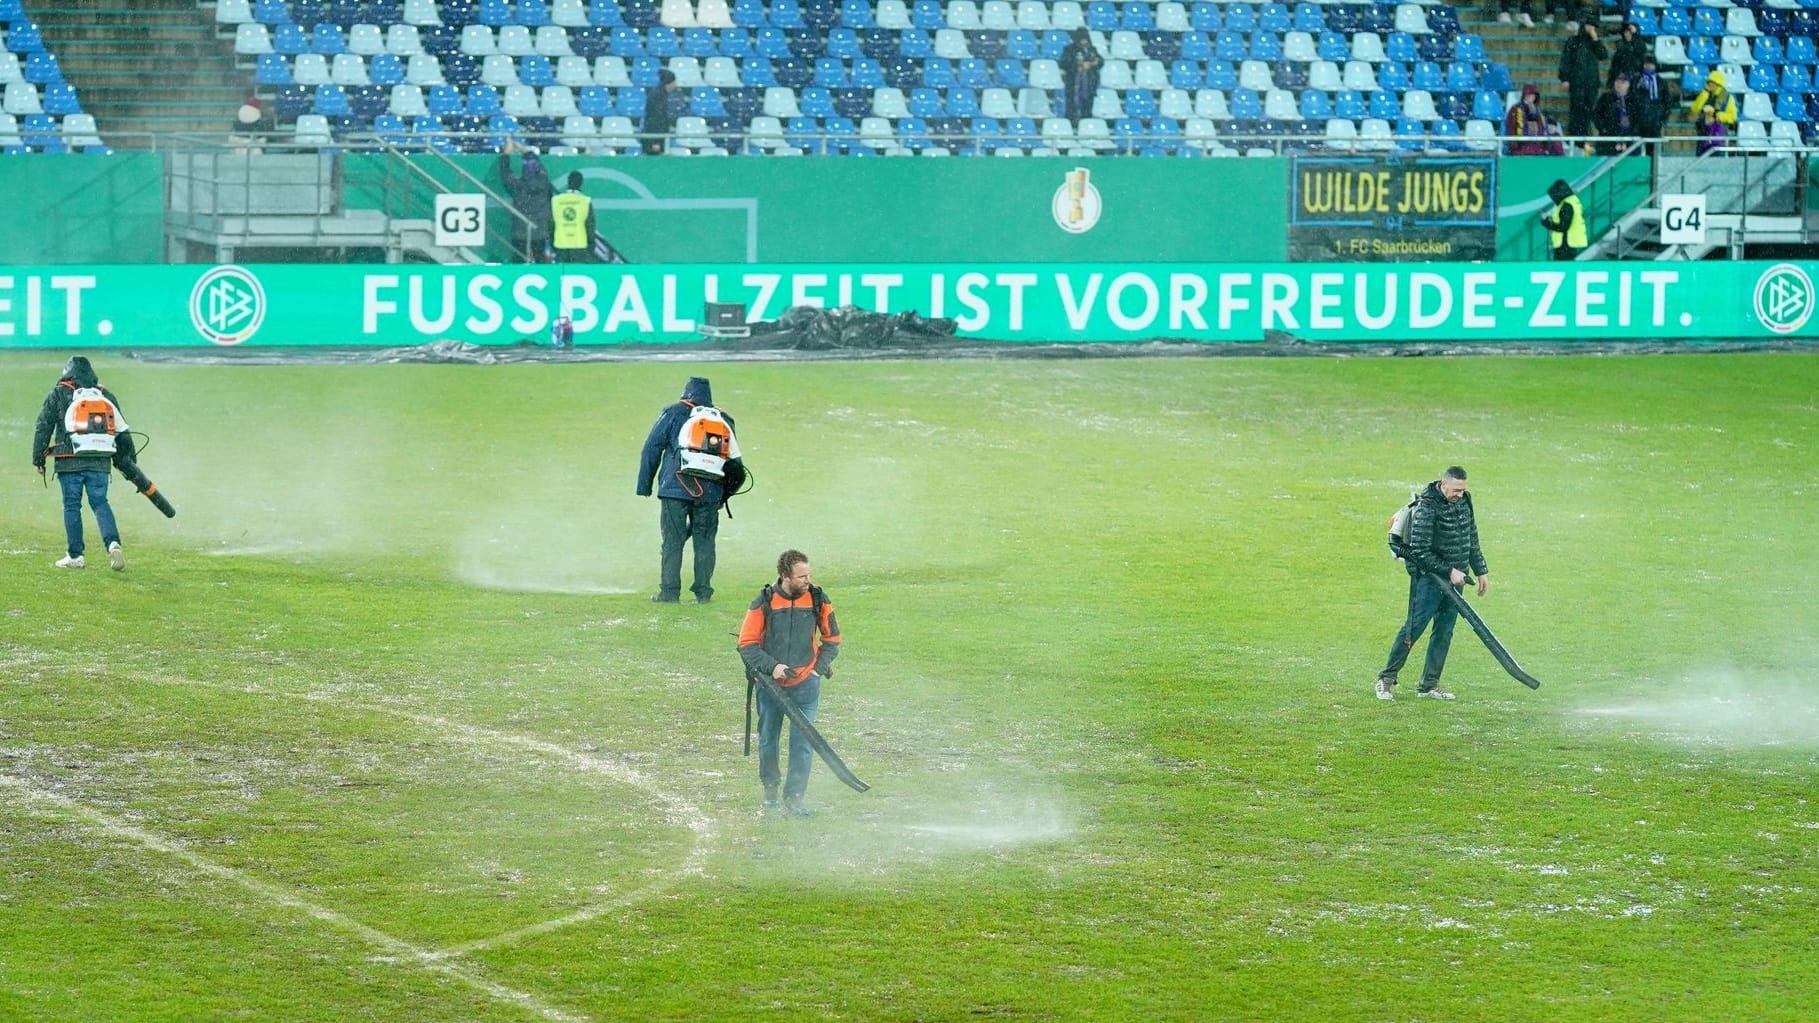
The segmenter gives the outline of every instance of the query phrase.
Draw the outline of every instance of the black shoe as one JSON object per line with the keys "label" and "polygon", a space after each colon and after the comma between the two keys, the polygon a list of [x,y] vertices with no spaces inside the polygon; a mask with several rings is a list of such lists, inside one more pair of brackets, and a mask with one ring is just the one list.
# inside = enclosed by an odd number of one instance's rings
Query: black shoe
{"label": "black shoe", "polygon": [[711,595],[698,595],[695,599],[695,603],[702,605],[710,603],[712,598]]}
{"label": "black shoe", "polygon": [[651,596],[650,601],[654,603],[679,603],[679,598],[674,596],[665,596],[661,594]]}

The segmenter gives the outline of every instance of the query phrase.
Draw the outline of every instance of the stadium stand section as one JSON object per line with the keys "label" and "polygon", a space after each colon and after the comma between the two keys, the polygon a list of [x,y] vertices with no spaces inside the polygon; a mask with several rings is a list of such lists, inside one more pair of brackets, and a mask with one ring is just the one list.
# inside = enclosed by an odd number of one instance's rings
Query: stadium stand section
{"label": "stadium stand section", "polygon": [[76,88],[66,77],[59,56],[45,40],[43,31],[20,0],[0,0],[0,111],[0,151],[7,154],[111,151],[99,136],[94,117],[84,110]]}
{"label": "stadium stand section", "polygon": [[[639,152],[637,129],[661,70],[675,74],[682,98],[672,150],[704,154],[1235,156],[1307,148],[1368,151],[1489,150],[1522,80],[1538,80],[1564,113],[1553,69],[1564,26],[1498,25],[1493,9],[1432,2],[1209,2],[1205,0],[239,0],[218,0],[190,9],[236,77],[215,84],[199,127],[223,132],[239,95],[255,89],[277,114],[280,136],[310,144],[354,144],[371,134],[404,148],[489,152],[511,136],[563,151],[631,155]],[[1607,28],[1631,17],[1652,38],[1663,68],[1690,96],[1712,69],[1722,70],[1740,99],[1740,140],[1793,146],[1812,139],[1819,112],[1814,35],[1819,26],[1817,0],[1632,0],[1603,9]],[[41,44],[18,0],[0,0],[10,59],[0,61],[21,150],[47,140],[41,119],[29,135],[21,116],[55,118],[53,147],[88,134],[69,135],[74,96]],[[1072,29],[1087,27],[1107,62],[1088,117],[1070,123],[1061,113],[1059,56]]]}

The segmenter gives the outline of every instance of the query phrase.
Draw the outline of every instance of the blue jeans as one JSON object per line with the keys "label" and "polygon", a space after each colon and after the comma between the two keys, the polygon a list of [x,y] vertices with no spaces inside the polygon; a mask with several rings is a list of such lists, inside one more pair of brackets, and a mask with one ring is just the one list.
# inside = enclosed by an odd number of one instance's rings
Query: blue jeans
{"label": "blue jeans", "polygon": [[1413,645],[1432,622],[1433,630],[1428,646],[1419,688],[1425,691],[1437,687],[1444,667],[1458,615],[1457,609],[1441,588],[1442,584],[1424,572],[1411,576],[1407,617],[1392,646],[1388,661],[1378,677],[1394,680],[1403,666]]}
{"label": "blue jeans", "polygon": [[682,549],[685,541],[693,544],[693,580],[690,588],[698,600],[709,600],[714,592],[711,584],[716,562],[716,543],[719,503],[695,502],[666,497],[661,499],[660,528],[661,536],[659,596],[667,600],[679,598]]}
{"label": "blue jeans", "polygon": [[62,495],[68,554],[71,558],[83,555],[85,547],[81,505],[85,489],[104,547],[119,541],[119,536],[113,514],[107,498],[110,471],[87,470],[57,473]]}
{"label": "blue jeans", "polygon": [[[779,751],[782,725],[788,715],[761,685],[757,690],[758,742],[760,780],[768,791],[779,784]],[[786,799],[800,800],[806,792],[809,774],[816,754],[795,724],[791,721],[787,778],[783,780],[783,794]],[[812,674],[806,681],[782,690],[811,723],[815,720],[818,705],[820,676]]]}

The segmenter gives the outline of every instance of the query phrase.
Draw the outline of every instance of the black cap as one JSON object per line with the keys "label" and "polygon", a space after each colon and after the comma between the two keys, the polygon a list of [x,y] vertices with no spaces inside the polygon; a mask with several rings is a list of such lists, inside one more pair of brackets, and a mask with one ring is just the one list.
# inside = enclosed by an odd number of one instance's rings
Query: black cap
{"label": "black cap", "polygon": [[580,190],[583,182],[583,176],[580,171],[571,171],[567,177],[567,187],[571,190]]}

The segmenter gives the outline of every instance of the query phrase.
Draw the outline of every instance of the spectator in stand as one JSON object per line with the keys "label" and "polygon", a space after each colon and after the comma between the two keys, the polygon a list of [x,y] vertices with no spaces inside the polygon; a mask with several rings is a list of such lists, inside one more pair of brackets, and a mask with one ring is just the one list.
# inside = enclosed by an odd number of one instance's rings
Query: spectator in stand
{"label": "spectator in stand", "polygon": [[1511,107],[1505,118],[1503,133],[1506,137],[1505,154],[1510,156],[1533,155],[1558,155],[1562,152],[1557,127],[1541,108],[1539,89],[1536,84],[1524,84],[1519,102]]}
{"label": "spectator in stand", "polygon": [[1072,40],[1062,52],[1058,62],[1064,78],[1065,92],[1065,116],[1076,125],[1082,118],[1090,116],[1104,60],[1095,48],[1088,29],[1081,27],[1072,32]]}
{"label": "spectator in stand", "polygon": [[1638,104],[1638,126],[1641,137],[1652,140],[1660,138],[1668,111],[1678,106],[1674,93],[1677,88],[1675,83],[1661,79],[1655,58],[1651,52],[1643,57],[1641,70],[1635,80],[1632,92]]}
{"label": "spectator in stand", "polygon": [[1588,20],[1564,43],[1558,71],[1558,79],[1567,86],[1569,101],[1566,135],[1575,139],[1574,146],[1583,144],[1580,140],[1592,133],[1594,111],[1600,90],[1601,64],[1609,55],[1599,36],[1597,25]]}
{"label": "spectator in stand", "polygon": [[[552,180],[536,153],[508,138],[500,154],[500,171],[514,208],[525,220],[514,219],[514,239],[526,262],[550,262],[549,248],[552,224],[551,201],[556,193]],[[511,168],[511,155],[515,152],[522,154],[520,172],[514,175]]]}
{"label": "spectator in stand", "polygon": [[1597,145],[1600,155],[1619,155],[1631,141],[1642,136],[1641,125],[1641,104],[1632,92],[1628,76],[1620,75],[1612,81],[1609,90],[1599,97],[1593,119],[1599,135],[1603,140]]}
{"label": "spectator in stand", "polygon": [[667,68],[659,71],[659,86],[648,98],[641,126],[641,143],[644,154],[654,156],[664,154],[667,140],[676,123],[676,103],[678,96],[677,76]]}
{"label": "spectator in stand", "polygon": [[1619,76],[1628,76],[1632,82],[1640,75],[1645,57],[1652,55],[1653,40],[1640,36],[1638,24],[1627,20],[1621,27],[1619,35],[1614,44],[1607,76],[1607,83],[1614,83]]}
{"label": "spectator in stand", "polygon": [[1728,145],[1731,130],[1737,125],[1738,113],[1735,97],[1729,91],[1722,71],[1713,70],[1708,77],[1704,87],[1691,102],[1690,115],[1699,139],[1697,151],[1701,155],[1710,150]]}

